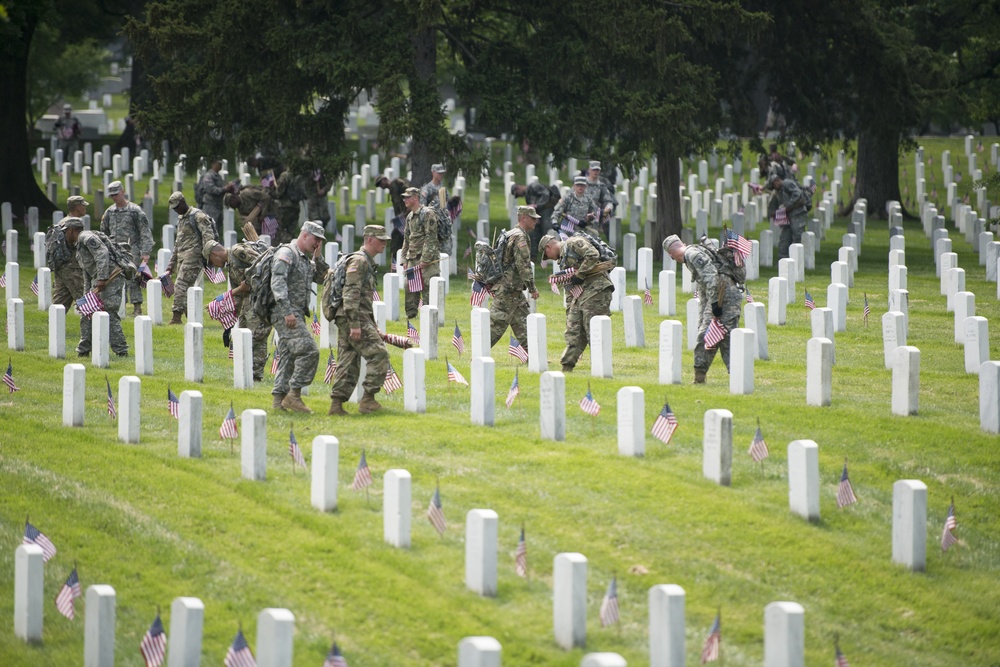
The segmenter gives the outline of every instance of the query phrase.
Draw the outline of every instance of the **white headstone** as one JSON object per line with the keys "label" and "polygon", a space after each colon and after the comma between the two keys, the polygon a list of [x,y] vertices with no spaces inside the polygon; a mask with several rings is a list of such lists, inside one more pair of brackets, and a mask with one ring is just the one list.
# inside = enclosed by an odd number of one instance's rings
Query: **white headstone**
{"label": "white headstone", "polygon": [[471,312],[471,340],[472,344],[470,349],[471,357],[475,358],[479,356],[487,357],[491,356],[491,336],[490,311],[485,308],[473,308]]}
{"label": "white headstone", "polygon": [[848,287],[841,283],[831,283],[827,289],[827,304],[833,311],[834,329],[839,332],[846,331],[847,317],[847,313]]}
{"label": "white headstone", "polygon": [[161,281],[154,279],[147,282],[147,295],[146,297],[148,313],[151,318],[154,325],[159,325],[163,323],[162,306],[162,285]]}
{"label": "white headstone", "polygon": [[804,608],[796,602],[772,602],[765,607],[764,667],[804,667],[805,663]]}
{"label": "white headstone", "polygon": [[894,352],[893,365],[891,406],[892,414],[906,416],[917,414],[918,408],[920,361],[920,352],[918,348],[904,345],[896,348]]}
{"label": "white headstone", "polygon": [[232,330],[234,389],[252,389],[254,385],[253,376],[252,330],[246,328],[236,327]]}
{"label": "white headstone", "polygon": [[627,667],[627,661],[618,653],[603,652],[599,653],[592,653],[585,655],[580,664],[580,667]]}
{"label": "white headstone", "polygon": [[247,409],[242,412],[241,447],[241,476],[246,479],[262,481],[266,479],[267,412],[260,409]]}
{"label": "white headstone", "polygon": [[947,297],[946,308],[947,312],[954,312],[954,295],[961,291],[965,291],[965,269],[956,267],[948,270],[946,277],[946,299]]}
{"label": "white headstone", "polygon": [[672,584],[651,586],[648,597],[649,601],[649,649],[650,667],[685,667],[685,592],[682,587]]}
{"label": "white headstone", "polygon": [[187,292],[187,322],[190,324],[194,323],[203,324],[203,318],[202,313],[204,309],[203,296],[203,289],[196,286],[190,286]]}
{"label": "white headstone", "polygon": [[765,229],[761,231],[759,242],[759,266],[770,267],[774,265],[773,259],[774,257],[774,232],[770,229]]}
{"label": "white headstone", "polygon": [[744,304],[744,319],[746,327],[754,331],[756,342],[755,358],[768,360],[767,317],[766,308],[764,304],[757,302],[753,302]]}
{"label": "white headstone", "polygon": [[417,413],[425,413],[426,407],[425,366],[426,354],[423,350],[412,348],[404,351],[403,358],[404,411]]}
{"label": "white headstone", "polygon": [[411,506],[411,474],[405,470],[397,469],[391,469],[386,472],[384,476],[384,540],[391,545],[398,548],[409,548],[410,544]]}
{"label": "white headstone", "polygon": [[123,442],[137,444],[140,438],[140,400],[141,384],[139,378],[135,376],[124,376],[119,379],[118,392],[118,439]]}
{"label": "white headstone", "polygon": [[779,325],[784,325],[786,322],[787,300],[788,294],[788,283],[786,279],[782,277],[773,277],[769,279],[768,288],[768,324]]}
{"label": "white headstone", "polygon": [[653,268],[653,249],[646,247],[638,248],[637,279],[637,287],[640,292],[647,288],[653,289],[654,285],[653,281],[654,277]]}
{"label": "white headstone", "polygon": [[554,558],[553,577],[553,619],[555,640],[558,645],[567,650],[584,646],[586,641],[587,591],[587,558],[579,553],[560,553]]}
{"label": "white headstone", "polygon": [[501,667],[501,645],[495,638],[483,636],[464,637],[459,644],[458,653],[458,667]]}
{"label": "white headstone", "polygon": [[293,662],[293,643],[295,624],[294,614],[289,609],[271,608],[265,608],[259,613],[257,621],[257,642],[256,663],[258,667],[292,667]]}
{"label": "white headstone", "polygon": [[643,314],[643,304],[642,297],[635,295],[625,296],[623,304],[623,315],[625,334],[625,344],[627,348],[632,347],[644,348],[645,344]]}
{"label": "white headstone", "polygon": [[612,364],[612,343],[611,320],[610,316],[593,316],[589,324],[590,330],[591,376],[609,378],[613,377]]}
{"label": "white headstone", "polygon": [[564,441],[566,436],[566,416],[565,377],[563,373],[558,371],[546,371],[540,376],[539,409],[541,438],[545,440]]}
{"label": "white headstone", "polygon": [[388,312],[387,316],[390,321],[398,321],[400,317],[400,292],[401,286],[400,275],[397,273],[386,273],[383,278],[383,291],[382,298],[387,308]]}
{"label": "white headstone", "polygon": [[907,279],[908,271],[906,266],[897,265],[889,267],[889,275],[888,286],[890,291],[900,289],[908,289]]}
{"label": "white headstone", "polygon": [[893,484],[892,561],[900,564],[912,571],[924,571],[926,566],[927,495],[927,486],[919,480],[899,480]]}
{"label": "white headstone", "polygon": [[811,338],[807,343],[807,377],[806,400],[807,405],[824,407],[831,405],[832,385],[833,342],[828,339],[822,338]]}
{"label": "white headstone", "polygon": [[109,355],[110,351],[109,342],[109,330],[110,322],[108,313],[103,311],[97,311],[92,316],[92,347],[91,351],[92,361],[92,365],[99,368],[107,368],[109,365]]}
{"label": "white headstone", "polygon": [[820,517],[819,489],[820,487],[818,446],[813,440],[794,440],[788,446],[788,460],[789,504],[792,512],[810,521],[818,521]]}
{"label": "white headstone", "polygon": [[676,315],[676,273],[671,270],[664,270],[659,273],[659,315],[664,316]]}
{"label": "white headstone", "polygon": [[44,592],[44,561],[42,548],[34,544],[22,544],[15,549],[14,611],[14,633],[17,638],[27,642],[40,643],[42,639]]}
{"label": "white headstone", "polygon": [[703,448],[703,476],[719,485],[730,486],[731,480],[733,433],[733,415],[729,410],[721,409],[710,409],[705,412],[704,419]]}
{"label": "white headstone", "polygon": [[34,268],[38,269],[46,266],[46,241],[45,232],[36,232],[33,236],[33,260]]}
{"label": "white headstone", "polygon": [[793,266],[794,270],[793,274],[794,278],[794,283],[803,282],[804,280],[806,264],[805,261],[805,249],[803,243],[792,243],[789,248],[789,258],[794,262]]}
{"label": "white headstone", "polygon": [[46,267],[40,267],[37,272],[36,277],[38,289],[37,302],[37,309],[44,312],[48,309],[52,302],[52,274],[50,269]]}
{"label": "white headstone", "polygon": [[1000,433],[1000,361],[985,361],[979,368],[979,388],[980,426],[981,430],[991,433]]}
{"label": "white headstone", "polygon": [[498,516],[495,511],[487,509],[473,509],[468,512],[466,520],[465,581],[467,589],[486,597],[495,597],[497,592],[497,568]]}
{"label": "white headstone", "polygon": [[185,380],[189,382],[202,382],[204,374],[204,345],[203,328],[200,323],[189,321],[185,326]]}
{"label": "white headstone", "polygon": [[64,367],[63,390],[63,426],[84,426],[84,408],[86,387],[85,382],[86,370],[83,364],[68,364]]}
{"label": "white headstone", "polygon": [[135,349],[135,371],[137,375],[153,375],[152,324],[152,318],[146,315],[135,317],[134,337]]}
{"label": "white headstone", "polygon": [[619,389],[617,393],[617,415],[618,451],[620,455],[629,456],[643,456],[645,452],[644,393],[642,387],[626,386]]}
{"label": "white headstone", "polygon": [[203,411],[203,398],[201,392],[193,390],[186,390],[181,392],[179,399],[178,424],[178,456],[185,458],[201,458]]}
{"label": "white headstone", "polygon": [[688,350],[694,350],[698,342],[699,324],[700,320],[701,304],[699,298],[692,298],[687,301],[686,306],[687,342],[687,346]]}
{"label": "white headstone", "polygon": [[614,290],[612,294],[610,309],[611,312],[620,312],[622,309],[623,300],[626,295],[626,270],[622,267],[615,267],[610,272],[609,277],[612,283]]}
{"label": "white headstone", "polygon": [[84,663],[84,667],[114,667],[115,639],[116,595],[114,588],[107,585],[92,585],[87,588],[85,600]]}
{"label": "white headstone", "polygon": [[327,435],[318,435],[313,439],[312,446],[311,490],[310,497],[311,505],[320,511],[327,512],[335,510],[337,506],[339,455],[339,441],[336,437]]}
{"label": "white headstone", "polygon": [[681,384],[683,328],[682,322],[675,320],[665,320],[660,323],[659,334],[659,384]]}
{"label": "white headstone", "polygon": [[204,605],[200,599],[191,597],[179,597],[174,599],[171,605],[170,618],[169,647],[167,655],[167,667],[192,667],[200,664],[204,617]]}
{"label": "white headstone", "polygon": [[25,346],[24,331],[24,305],[22,300],[18,298],[7,299],[7,326],[8,349],[19,351],[24,350]]}
{"label": "white headstone", "polygon": [[[432,360],[437,359],[438,341],[438,315],[436,306],[425,305],[420,307],[419,317],[420,321],[420,327],[419,331],[420,339],[420,349],[424,351],[428,360]],[[489,336],[489,330],[487,329],[486,335]]]}
{"label": "white headstone", "polygon": [[834,344],[833,359],[833,363],[836,363],[835,356],[835,342],[834,338],[835,332],[833,313],[833,308],[814,308],[810,314],[812,338],[827,338]]}
{"label": "white headstone", "polygon": [[493,426],[495,415],[495,361],[490,357],[476,357],[472,359],[471,377],[470,384],[471,388],[470,417],[473,424],[484,426]]}
{"label": "white headstone", "polygon": [[949,270],[957,267],[957,253],[951,252],[945,252],[940,255],[938,266],[940,281],[940,295],[947,295],[949,287]]}
{"label": "white headstone", "polygon": [[954,339],[956,344],[965,344],[965,320],[969,317],[975,316],[975,296],[972,292],[964,291],[956,294],[954,298]]}
{"label": "white headstone", "polygon": [[843,261],[831,262],[831,283],[838,283],[849,287],[850,281],[850,275],[849,264]]}
{"label": "white headstone", "polygon": [[964,350],[965,370],[967,374],[978,374],[981,365],[985,362],[990,360],[990,348],[988,334],[988,320],[981,316],[972,316],[965,319],[965,331]]}
{"label": "white headstone", "polygon": [[527,342],[530,353],[528,361],[528,371],[540,373],[547,371],[547,354],[546,323],[545,314],[533,313],[527,316]]}
{"label": "white headstone", "polygon": [[754,393],[754,362],[757,350],[756,336],[753,330],[748,328],[734,328],[730,334],[731,349],[730,356],[730,394],[747,395]]}
{"label": "white headstone", "polygon": [[[442,277],[435,276],[430,279],[430,286],[429,291],[430,305],[437,309],[437,326],[443,326],[445,321],[445,281]],[[421,331],[422,335],[424,327],[422,322]]]}
{"label": "white headstone", "polygon": [[66,314],[64,306],[60,304],[52,304],[48,310],[48,329],[49,357],[64,359],[66,355],[66,337],[65,330]]}

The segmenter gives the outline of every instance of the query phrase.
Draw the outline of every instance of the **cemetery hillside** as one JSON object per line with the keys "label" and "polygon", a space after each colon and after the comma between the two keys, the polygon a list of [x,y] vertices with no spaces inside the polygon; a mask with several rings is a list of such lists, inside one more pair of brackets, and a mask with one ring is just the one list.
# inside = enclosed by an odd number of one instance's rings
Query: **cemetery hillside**
{"label": "cemetery hillside", "polygon": [[[859,189],[859,144],[824,144],[820,151],[780,139],[800,184],[815,189],[802,238],[779,259],[780,227],[769,217],[767,179],[757,166],[758,143],[707,141],[698,152],[642,144],[630,170],[604,162],[616,208],[602,236],[616,251],[610,314],[589,320],[590,344],[571,373],[560,365],[571,282],[549,284],[559,267],[531,250],[538,300],[530,299],[525,360],[507,331],[490,350],[491,296],[476,305],[476,240],[489,244],[519,222],[512,184],[556,184],[565,196],[590,157],[582,147],[558,158],[523,152],[519,141],[482,136],[466,144],[486,161],[482,170],[447,166],[444,186],[463,201],[418,318],[406,317],[407,275],[388,250],[378,256],[376,324],[411,347],[387,346],[392,370],[372,414],[359,414],[360,384],[344,416],[328,416],[331,368],[339,359],[336,324],[323,317],[321,281],[309,303],[320,364],[302,398],[312,415],[272,407],[276,342],[272,333],[262,381],[252,379],[251,330],[236,325],[231,348],[208,304],[237,286],[206,270],[188,291],[183,326],[170,326],[172,299],[161,281],[181,231],[167,198],[179,189],[194,206],[196,185],[212,164],[153,142],[123,149],[85,138],[71,155],[47,143],[31,148],[31,183],[59,210],[3,205],[7,353],[0,416],[0,666],[221,665],[239,630],[260,666],[500,666],[652,665],[677,667],[714,659],[726,667],[849,664],[866,667],[996,667],[1000,661],[1000,247],[997,193],[980,185],[1000,168],[1000,142],[964,132],[954,136],[918,136],[898,152],[898,182],[880,185],[879,203]],[[93,350],[77,356],[81,315],[54,303],[45,233],[73,194],[87,198],[85,229],[97,229],[115,180],[153,227],[143,315],[120,318],[129,356],[113,354],[109,312],[92,314]],[[391,226],[396,213],[378,175],[428,182],[433,152],[397,151],[398,139],[364,131],[376,115],[366,103],[347,112],[344,160],[319,190],[327,213],[321,254],[329,264],[362,246],[366,224]],[[689,244],[727,236],[745,243],[746,294],[730,342],[730,374],[717,354],[704,384],[692,384],[701,299],[689,268],[662,250],[667,231]],[[236,150],[222,150],[222,180],[256,186],[273,174]],[[216,223],[223,246],[244,240],[244,215],[226,205]],[[165,632],[165,660],[145,658],[160,635],[150,627],[158,616]],[[442,124],[466,118],[449,99]],[[676,203],[667,228],[662,197]]]}

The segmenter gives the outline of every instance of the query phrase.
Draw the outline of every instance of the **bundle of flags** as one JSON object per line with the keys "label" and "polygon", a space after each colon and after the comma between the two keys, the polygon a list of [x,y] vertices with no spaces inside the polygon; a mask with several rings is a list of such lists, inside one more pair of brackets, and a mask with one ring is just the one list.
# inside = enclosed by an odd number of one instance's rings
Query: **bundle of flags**
{"label": "bundle of flags", "polygon": [[477,280],[473,282],[470,298],[470,304],[474,307],[481,307],[485,301],[486,298],[490,293],[486,286]]}
{"label": "bundle of flags", "polygon": [[785,208],[782,206],[777,209],[774,217],[774,221],[777,226],[786,226],[788,222],[787,214]]}
{"label": "bundle of flags", "polygon": [[267,188],[275,186],[276,180],[273,171],[269,171],[262,176],[260,181],[261,187]]}
{"label": "bundle of flags", "polygon": [[331,347],[329,354],[328,362],[326,366],[324,381],[325,384],[332,384],[337,366],[336,360],[335,360],[332,348]]}
{"label": "bundle of flags", "polygon": [[510,408],[513,403],[515,399],[519,394],[519,382],[518,373],[519,372],[515,371],[515,377],[507,395],[505,403],[507,408]]}
{"label": "bundle of flags", "polygon": [[3,377],[4,384],[8,387],[8,393],[13,393],[21,390],[16,386],[12,373],[12,363],[9,358],[8,366],[6,371]]}
{"label": "bundle of flags", "polygon": [[405,274],[407,282],[407,292],[413,293],[418,292],[422,292],[423,286],[422,272],[420,268],[416,267],[412,267],[405,270]]}
{"label": "bundle of flags", "polygon": [[713,317],[707,330],[704,336],[704,346],[706,350],[715,348],[725,337],[729,333],[728,330],[717,318]]}
{"label": "bundle of flags", "polygon": [[514,336],[510,336],[510,339],[508,351],[509,356],[511,356],[517,359],[522,363],[527,363],[528,359],[528,354],[525,349]]}
{"label": "bundle of flags", "polygon": [[446,524],[442,509],[442,505],[439,490],[439,486],[437,486],[428,506],[427,517],[439,534],[443,535],[446,530]]}
{"label": "bundle of flags", "polygon": [[728,227],[724,227],[724,245],[733,249],[734,253],[734,260],[738,266],[742,266],[746,258],[749,257],[752,251],[752,246],[751,242]]}
{"label": "bundle of flags", "polygon": [[455,348],[460,356],[464,353],[464,340],[456,321],[452,339],[452,344]]}
{"label": "bundle of flags", "polygon": [[220,438],[224,440],[227,439],[234,440],[239,437],[235,412],[231,403],[230,408],[219,430]]}
{"label": "bundle of flags", "polygon": [[138,274],[137,278],[140,288],[144,289],[149,281],[153,279],[152,273],[147,264],[143,261],[138,268]]}
{"label": "bundle of flags", "polygon": [[221,268],[210,266],[206,266],[203,270],[205,275],[208,279],[208,280],[214,284],[222,283],[226,281],[226,277]]}
{"label": "bundle of flags", "polygon": [[840,508],[856,503],[857,499],[854,492],[848,476],[847,463],[845,459],[845,461],[842,474],[838,488],[837,497],[837,506]]}
{"label": "bundle of flags", "polygon": [[668,403],[665,402],[651,429],[652,435],[667,445],[678,426],[678,422]]}
{"label": "bundle of flags", "polygon": [[390,394],[397,390],[402,388],[402,382],[390,363],[389,369],[387,370],[385,380],[383,386],[387,394]]}
{"label": "bundle of flags", "polygon": [[303,453],[298,443],[293,430],[290,430],[289,453],[293,461],[293,467],[297,465],[301,466],[304,470],[308,469]]}
{"label": "bundle of flags", "polygon": [[232,295],[232,291],[226,291],[208,303],[207,307],[209,315],[214,320],[219,321],[223,328],[228,329],[234,327],[237,323],[237,317],[235,313],[235,304]]}
{"label": "bundle of flags", "polygon": [[469,384],[456,368],[446,359],[448,378],[448,382],[454,382],[468,386]]}
{"label": "bundle of flags", "polygon": [[373,484],[373,480],[366,458],[365,449],[361,454],[361,458],[356,470],[355,475],[350,488],[355,491],[360,491]]}
{"label": "bundle of flags", "polygon": [[419,333],[409,320],[407,322],[407,337],[413,346],[419,346],[420,340]]}
{"label": "bundle of flags", "polygon": [[96,312],[104,310],[104,304],[99,295],[95,292],[91,291],[87,291],[82,297],[76,300],[76,304],[77,310],[81,317],[90,318]]}
{"label": "bundle of flags", "polygon": [[171,277],[169,273],[166,273],[159,276],[158,279],[161,283],[161,289],[164,295],[170,297],[174,295],[175,289]]}
{"label": "bundle of flags", "polygon": [[606,593],[602,601],[599,612],[599,616],[602,628],[619,622],[619,613],[616,576],[613,576]]}

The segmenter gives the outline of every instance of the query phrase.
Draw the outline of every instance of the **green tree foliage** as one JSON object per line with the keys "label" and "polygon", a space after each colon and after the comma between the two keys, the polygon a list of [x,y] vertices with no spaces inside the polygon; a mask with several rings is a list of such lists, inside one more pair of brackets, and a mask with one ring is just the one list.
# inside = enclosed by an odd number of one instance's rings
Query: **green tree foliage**
{"label": "green tree foliage", "polygon": [[42,23],[37,30],[29,51],[28,68],[31,73],[28,83],[27,113],[29,125],[33,125],[52,105],[65,98],[78,97],[97,86],[103,61],[108,54],[94,39],[86,39],[78,43],[66,43],[57,27]]}

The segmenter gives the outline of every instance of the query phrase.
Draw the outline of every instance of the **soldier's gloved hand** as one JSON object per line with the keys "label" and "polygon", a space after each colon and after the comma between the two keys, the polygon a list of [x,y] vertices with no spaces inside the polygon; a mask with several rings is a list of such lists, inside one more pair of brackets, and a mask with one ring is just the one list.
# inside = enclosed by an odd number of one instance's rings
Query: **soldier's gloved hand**
{"label": "soldier's gloved hand", "polygon": [[596,216],[593,212],[591,212],[586,214],[585,218],[587,222],[592,222],[594,221]]}
{"label": "soldier's gloved hand", "polygon": [[575,275],[571,277],[570,282],[572,285],[583,285],[585,281],[584,280],[584,279],[577,275]]}
{"label": "soldier's gloved hand", "polygon": [[96,286],[98,290],[103,290],[106,286],[108,281],[104,279],[100,279],[102,280],[97,280],[95,286]]}
{"label": "soldier's gloved hand", "polygon": [[222,340],[225,347],[228,348],[231,346],[231,328],[227,328],[223,330]]}
{"label": "soldier's gloved hand", "polygon": [[713,315],[718,318],[722,316],[722,310],[721,305],[717,302],[713,302],[711,307]]}

